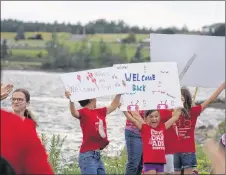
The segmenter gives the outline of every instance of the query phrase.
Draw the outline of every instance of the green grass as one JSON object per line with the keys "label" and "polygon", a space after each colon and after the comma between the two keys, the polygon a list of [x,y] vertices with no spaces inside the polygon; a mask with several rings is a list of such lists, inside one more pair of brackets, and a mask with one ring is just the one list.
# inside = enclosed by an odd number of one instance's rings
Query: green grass
{"label": "green grass", "polygon": [[[66,137],[62,138],[58,135],[53,135],[51,139],[50,140],[43,134],[42,133],[41,138],[41,139],[45,146],[49,154],[49,162],[51,163],[56,174],[80,174],[80,171],[78,166],[78,162],[77,158],[75,158],[73,163],[68,163],[64,161],[64,164],[62,161],[66,159],[62,156],[62,147],[66,138]],[[102,159],[106,169],[107,174],[125,174],[125,170],[127,159],[126,149],[123,149],[120,156],[116,157],[108,157],[104,155],[103,155]],[[210,162],[207,157],[204,153],[201,146],[197,144],[196,149],[198,164],[197,170],[199,171],[199,174],[209,174],[211,168],[210,163]],[[50,143],[49,147],[47,144]]]}
{"label": "green grass", "polygon": [[[92,35],[88,34],[87,37],[90,42],[99,42],[102,38],[104,42],[116,42],[117,39],[123,39],[127,37],[129,35],[127,34],[96,34]],[[48,32],[25,32],[25,36],[26,38],[35,34],[42,34],[44,40],[47,41],[51,40],[52,38],[52,33]],[[10,40],[14,40],[16,33],[5,32],[1,32],[1,38],[2,38]],[[70,33],[59,32],[57,34],[60,40],[68,40],[71,38],[72,34]],[[136,39],[138,43],[139,41],[149,37],[149,34],[136,34]]]}
{"label": "green grass", "polygon": [[40,54],[41,52],[42,56],[42,57],[47,56],[48,53],[47,52],[45,49],[36,50],[26,49],[11,49],[12,56],[20,56],[31,57],[36,58],[38,54]]}
{"label": "green grass", "polygon": [[23,66],[21,67],[28,66],[33,66],[38,67],[36,66],[40,66],[43,64],[40,62],[28,62],[14,61],[1,61],[1,65],[2,67],[6,67],[7,66],[8,67],[17,65],[18,66]]}
{"label": "green grass", "polygon": [[[25,38],[32,36],[35,34],[40,34],[42,35],[44,40],[47,41],[51,40],[52,38],[52,33],[48,32],[25,32]],[[16,35],[16,33],[6,32],[1,32],[1,38],[14,40],[14,39]],[[57,34],[60,39],[61,39],[65,40],[70,38],[71,36],[71,34],[69,33],[60,32],[58,33]]]}
{"label": "green grass", "polygon": [[[101,39],[105,42],[116,42],[118,38],[119,39],[123,39],[127,37],[129,35],[127,34],[95,34],[93,35],[88,35],[88,40],[92,42],[97,42],[101,40]],[[150,36],[147,34],[136,34],[136,39],[138,43],[141,40],[148,38]]]}
{"label": "green grass", "polygon": [[[35,58],[41,52],[43,56],[47,56],[47,51],[45,50],[46,44],[47,41],[51,40],[52,36],[52,34],[47,32],[27,32],[25,33],[26,37],[34,35],[36,33],[41,33],[43,36],[44,40],[25,40],[15,41],[14,38],[16,35],[16,33],[1,32],[1,37],[4,38],[8,39],[8,45],[10,46],[11,50],[13,56],[23,57],[28,57]],[[122,44],[118,43],[116,43],[117,38],[123,39],[124,38],[128,36],[128,34],[95,34],[93,35],[87,35],[88,41],[94,45],[94,50],[92,54],[93,54],[98,57],[100,53],[99,41],[103,39],[112,54],[120,54],[120,49],[121,51]],[[72,34],[68,33],[57,33],[59,40],[59,42],[69,47],[70,52],[76,52],[81,48],[84,43],[81,41],[75,41],[69,40]],[[125,44],[126,56],[129,61],[135,54],[137,48],[137,44]],[[137,42],[148,37],[150,35],[146,34],[136,34]],[[149,57],[150,53],[150,49],[142,49],[142,56],[145,57]],[[88,47],[87,44],[86,42],[86,47]]]}
{"label": "green grass", "polygon": [[[11,50],[13,56],[19,56],[32,57],[30,58],[37,57],[38,53],[42,53],[43,56],[45,56],[48,54],[46,50],[42,48],[35,48],[35,44],[33,49],[31,46],[30,48],[24,48],[10,49],[10,52]],[[77,52],[82,46],[82,42],[77,42],[73,41],[69,42],[62,41],[62,43],[69,47],[69,50],[72,52]],[[126,44],[125,47],[128,60],[130,60],[134,55],[136,51],[136,45]],[[111,50],[112,54],[120,54],[120,50],[122,45],[117,43],[107,43],[107,47]],[[98,42],[93,42],[92,44],[95,49],[94,48],[96,54],[93,55],[98,56],[99,53],[100,55],[99,44]],[[149,49],[143,49],[142,51],[143,57],[149,57],[150,51]],[[86,42],[86,47],[88,47],[87,44]]]}

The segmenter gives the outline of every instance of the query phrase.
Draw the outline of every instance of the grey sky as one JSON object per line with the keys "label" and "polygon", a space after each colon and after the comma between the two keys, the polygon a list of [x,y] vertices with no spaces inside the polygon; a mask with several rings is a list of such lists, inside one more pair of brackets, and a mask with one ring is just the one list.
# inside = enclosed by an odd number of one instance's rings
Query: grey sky
{"label": "grey sky", "polygon": [[132,1],[128,2],[122,1],[81,1],[78,2],[74,1],[23,1],[1,1],[1,19],[12,18],[26,21],[30,21],[53,22],[55,19],[59,22],[66,22],[77,23],[79,20],[83,25],[89,21],[104,18],[107,20],[116,20],[121,19],[130,25],[135,25],[155,28],[160,27],[169,27],[171,26],[182,27],[185,23],[189,29],[201,29],[202,26],[218,22],[225,22],[225,1],[177,1],[173,2],[161,1],[160,2],[154,1]]}

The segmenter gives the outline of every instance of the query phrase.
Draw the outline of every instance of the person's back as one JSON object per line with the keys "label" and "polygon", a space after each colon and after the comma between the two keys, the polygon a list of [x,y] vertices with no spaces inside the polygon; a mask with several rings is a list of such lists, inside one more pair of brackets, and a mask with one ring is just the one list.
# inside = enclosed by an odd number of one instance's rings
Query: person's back
{"label": "person's back", "polygon": [[39,138],[37,133],[27,128],[22,119],[13,113],[7,112],[1,109],[1,123],[0,127],[1,131],[1,148],[0,153],[2,158],[6,160],[11,166],[16,173],[17,174],[54,174],[52,169],[48,161],[48,157],[46,151]]}

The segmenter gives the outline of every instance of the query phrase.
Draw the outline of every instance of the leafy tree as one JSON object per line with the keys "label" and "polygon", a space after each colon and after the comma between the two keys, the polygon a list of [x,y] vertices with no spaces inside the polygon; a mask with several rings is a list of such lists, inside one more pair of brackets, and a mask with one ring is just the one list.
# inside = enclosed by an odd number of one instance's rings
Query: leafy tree
{"label": "leafy tree", "polygon": [[1,44],[1,59],[6,59],[8,55],[8,48],[7,41],[5,38]]}

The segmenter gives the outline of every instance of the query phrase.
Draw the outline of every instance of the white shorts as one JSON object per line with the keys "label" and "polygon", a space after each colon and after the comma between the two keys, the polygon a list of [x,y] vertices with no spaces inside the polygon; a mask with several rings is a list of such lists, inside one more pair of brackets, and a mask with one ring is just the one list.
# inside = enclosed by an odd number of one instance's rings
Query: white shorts
{"label": "white shorts", "polygon": [[166,157],[166,164],[164,166],[164,172],[167,173],[173,173],[174,171],[174,161],[173,157],[174,159],[173,154],[167,154]]}

